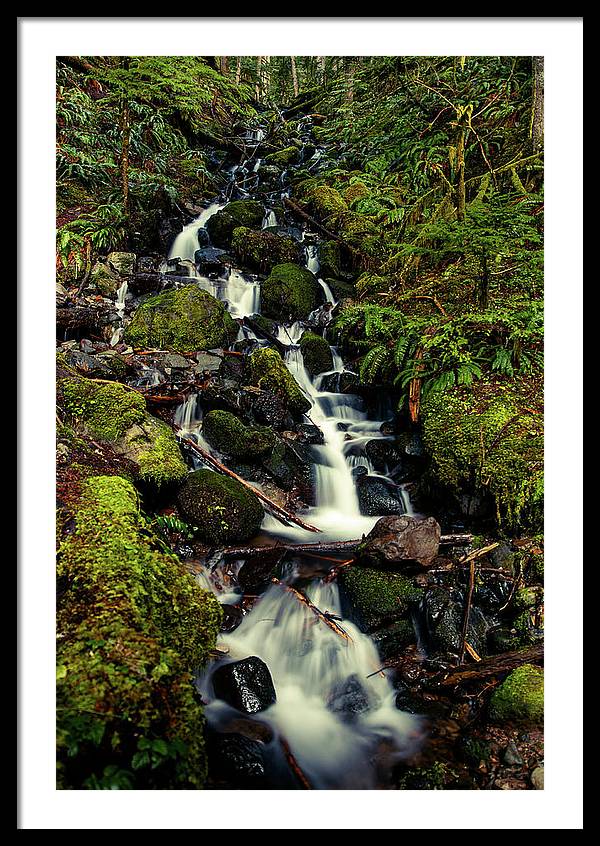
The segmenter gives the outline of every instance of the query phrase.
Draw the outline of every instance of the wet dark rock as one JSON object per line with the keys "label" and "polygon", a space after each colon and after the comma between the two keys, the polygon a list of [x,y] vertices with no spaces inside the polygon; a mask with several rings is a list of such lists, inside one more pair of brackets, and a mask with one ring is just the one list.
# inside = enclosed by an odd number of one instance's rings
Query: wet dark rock
{"label": "wet dark rock", "polygon": [[137,271],[128,282],[128,288],[133,294],[138,295],[159,291],[163,283],[163,278],[162,274],[156,271]]}
{"label": "wet dark rock", "polygon": [[213,377],[206,385],[201,394],[201,402],[204,410],[214,410],[219,409],[235,413],[240,411],[242,404],[241,394],[239,388],[239,384],[233,380]]}
{"label": "wet dark rock", "polygon": [[197,231],[198,242],[201,249],[202,248],[210,245],[210,236],[207,229],[204,227],[199,227]]}
{"label": "wet dark rock", "polygon": [[401,454],[392,442],[384,438],[377,438],[368,441],[365,447],[365,452],[372,464],[375,470],[380,473],[386,473],[401,462]]}
{"label": "wet dark rock", "polygon": [[225,265],[231,262],[231,258],[228,255],[225,250],[218,248],[209,246],[196,251],[194,255],[194,262],[198,271],[202,274],[206,275],[217,274],[221,273]]}
{"label": "wet dark rock", "polygon": [[265,553],[258,558],[250,558],[243,564],[238,573],[237,580],[239,585],[244,592],[255,593],[260,592],[270,584],[270,579],[280,562],[283,555],[281,550],[265,548]]}
{"label": "wet dark rock", "polygon": [[207,738],[207,747],[209,766],[209,778],[216,783],[224,782],[227,787],[258,789],[263,788],[267,782],[265,762],[262,743],[251,739],[241,734],[232,732],[226,733],[216,733],[210,732]]}
{"label": "wet dark rock", "polygon": [[383,661],[401,654],[407,646],[416,642],[416,637],[411,620],[401,620],[388,627],[376,631],[371,634],[372,639]]}
{"label": "wet dark rock", "polygon": [[333,712],[339,715],[345,720],[351,721],[355,716],[368,710],[369,706],[368,696],[357,675],[353,674],[345,680],[335,685],[328,699],[328,709]]}
{"label": "wet dark rock", "polygon": [[117,376],[108,362],[96,355],[91,355],[87,353],[76,350],[71,350],[65,354],[65,360],[67,364],[74,368],[79,372],[89,377],[95,378],[116,379]]}
{"label": "wet dark rock", "polygon": [[364,476],[368,476],[368,469],[365,465],[360,465],[353,468],[351,472],[354,479],[357,479]]}
{"label": "wet dark rock", "polygon": [[395,704],[398,709],[407,713],[424,716],[433,719],[441,719],[447,716],[450,709],[449,704],[433,699],[425,699],[417,692],[413,690],[402,680],[396,680],[393,687],[397,690]]}
{"label": "wet dark rock", "polygon": [[382,515],[401,515],[405,513],[405,508],[400,489],[395,485],[382,477],[367,475],[360,475],[357,479],[357,491],[360,510],[363,515],[373,516]]}
{"label": "wet dark rock", "polygon": [[427,566],[434,560],[438,553],[441,530],[436,520],[431,517],[421,520],[404,515],[396,517],[392,516],[381,517],[356,551],[359,560],[378,566],[394,566],[408,561],[417,562],[423,566]]}
{"label": "wet dark rock", "polygon": [[257,713],[266,709],[276,702],[276,694],[271,675],[267,666],[261,659],[254,656],[218,667],[212,677],[213,688],[216,696],[235,708],[246,713]]}
{"label": "wet dark rock", "polygon": [[251,390],[247,389],[242,392],[240,402],[245,413],[255,422],[261,425],[269,426],[278,431],[293,425],[284,400],[281,396],[270,391],[262,390]]}
{"label": "wet dark rock", "polygon": [[262,459],[262,466],[283,490],[289,491],[298,486],[308,501],[312,501],[312,472],[311,457],[307,449],[298,443],[293,444],[281,438],[275,446],[270,454]]}
{"label": "wet dark rock", "polygon": [[184,519],[191,524],[198,527],[198,535],[213,545],[240,542],[248,540],[256,534],[265,514],[259,499],[253,492],[234,479],[222,476],[209,470],[201,469],[189,474],[177,494],[177,502],[178,508]]}
{"label": "wet dark rock", "polygon": [[[462,632],[464,616],[464,603],[460,595],[440,587],[434,587],[426,593],[424,601],[424,614],[427,633],[431,647],[445,654],[459,655],[462,645]],[[469,619],[469,625],[467,633],[467,640],[470,646],[482,657],[487,654],[486,637],[489,624],[480,609],[472,604]]]}
{"label": "wet dark rock", "polygon": [[360,378],[357,374],[350,371],[344,371],[340,373],[333,373],[325,375],[321,381],[321,390],[334,393],[355,394],[359,388]]}
{"label": "wet dark rock", "polygon": [[308,444],[321,445],[324,443],[324,437],[323,433],[316,425],[310,424],[300,424],[298,427],[298,431],[303,441]]}
{"label": "wet dark rock", "polygon": [[222,604],[221,607],[223,613],[223,617],[221,625],[221,631],[229,633],[237,628],[243,618],[242,609],[238,606],[234,605]]}
{"label": "wet dark rock", "polygon": [[509,626],[503,626],[492,629],[488,634],[487,643],[489,652],[493,654],[501,654],[505,652],[516,650],[520,645],[520,638],[517,632]]}

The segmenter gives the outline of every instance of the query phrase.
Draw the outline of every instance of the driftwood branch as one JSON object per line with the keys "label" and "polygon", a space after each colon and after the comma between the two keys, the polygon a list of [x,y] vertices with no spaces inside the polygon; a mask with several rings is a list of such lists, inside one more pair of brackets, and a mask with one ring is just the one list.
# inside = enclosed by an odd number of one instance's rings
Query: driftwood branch
{"label": "driftwood branch", "polygon": [[292,587],[283,583],[276,578],[271,578],[272,583],[279,585],[287,592],[292,594],[299,601],[311,610],[316,617],[333,631],[347,641],[352,643],[352,639],[343,628],[336,623],[332,616],[324,613],[307,598],[303,593]]}
{"label": "driftwood branch", "polygon": [[290,512],[279,505],[245,480],[232,471],[199,446],[193,441],[178,434],[178,440],[194,451],[208,464],[218,471],[227,476],[236,480],[245,487],[253,492],[262,502],[266,504],[273,515],[282,522],[288,524],[293,523],[308,531],[316,533],[321,533],[320,529],[305,522]]}
{"label": "driftwood branch", "polygon": [[279,737],[279,742],[287,762],[301,786],[305,789],[313,789],[312,785],[300,767],[287,741],[283,737]]}
{"label": "driftwood branch", "polygon": [[[344,541],[329,541],[313,543],[285,544],[276,544],[271,546],[235,547],[223,548],[222,553],[224,557],[250,558],[257,557],[274,548],[280,549],[290,553],[348,552],[353,550],[362,542],[363,538]],[[450,534],[440,536],[440,545],[450,546],[457,545],[466,545],[472,541],[472,534]]]}
{"label": "driftwood branch", "polygon": [[510,652],[484,659],[475,664],[461,665],[448,671],[439,673],[427,680],[426,685],[430,687],[443,687],[454,686],[464,682],[478,681],[482,679],[500,674],[511,670],[526,663],[543,664],[544,650],[541,644],[527,649]]}

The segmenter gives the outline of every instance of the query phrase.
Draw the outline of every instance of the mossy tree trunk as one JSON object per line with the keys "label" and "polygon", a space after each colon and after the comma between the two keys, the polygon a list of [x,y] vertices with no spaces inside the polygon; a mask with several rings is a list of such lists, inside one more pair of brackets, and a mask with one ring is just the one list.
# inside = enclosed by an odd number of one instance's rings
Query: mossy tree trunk
{"label": "mossy tree trunk", "polygon": [[533,153],[538,153],[542,151],[544,140],[544,57],[533,57],[533,97],[531,133]]}
{"label": "mossy tree trunk", "polygon": [[294,97],[297,97],[299,93],[298,77],[295,56],[291,56],[291,69]]}
{"label": "mossy tree trunk", "polygon": [[[130,135],[130,113],[129,102],[127,93],[124,89],[121,96],[120,109],[120,120],[121,142],[120,165],[121,178],[123,201],[123,207],[125,218],[128,219],[130,210],[129,191],[129,157]],[[129,58],[124,57],[122,61],[122,66],[125,71],[129,69],[130,62]]]}
{"label": "mossy tree trunk", "polygon": [[456,181],[457,203],[457,219],[462,222],[465,218],[466,208],[465,162],[465,128],[462,119],[458,129],[456,152]]}

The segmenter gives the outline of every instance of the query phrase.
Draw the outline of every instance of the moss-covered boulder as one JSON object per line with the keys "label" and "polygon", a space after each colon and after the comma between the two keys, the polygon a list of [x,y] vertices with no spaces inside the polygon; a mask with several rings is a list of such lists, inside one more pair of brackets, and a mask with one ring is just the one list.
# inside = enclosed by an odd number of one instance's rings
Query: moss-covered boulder
{"label": "moss-covered boulder", "polygon": [[432,460],[430,475],[434,485],[443,485],[445,490],[452,494],[464,510],[474,497],[490,497],[494,503],[498,524],[508,531],[516,532],[522,529],[537,531],[543,526],[543,419],[530,410],[531,398],[518,396],[516,383],[499,383],[494,380],[482,380],[469,387],[457,388],[443,392],[430,392],[422,404],[423,434],[424,445]]}
{"label": "moss-covered boulder", "polygon": [[364,183],[360,181],[354,181],[344,189],[343,194],[344,199],[351,208],[355,203],[370,196],[370,191]]}
{"label": "moss-covered boulder", "polygon": [[324,241],[319,244],[317,253],[320,266],[320,275],[322,278],[331,277],[337,278],[340,274],[341,270],[341,251],[339,242],[331,240]]}
{"label": "moss-covered boulder", "polygon": [[139,508],[138,495],[131,483],[117,476],[99,476],[84,480],[74,505],[68,533],[60,540],[57,572],[60,586],[57,603],[57,736],[58,786],[64,789],[191,789],[202,787],[206,771],[202,709],[194,690],[192,672],[205,663],[219,631],[221,612],[215,597],[201,589],[175,556],[162,552]]}
{"label": "moss-covered boulder", "polygon": [[315,275],[310,271],[298,265],[290,263],[283,263],[273,267],[268,278],[264,281],[261,287],[261,294],[262,310],[265,315],[276,320],[305,320],[313,310],[317,308],[324,300],[324,295]]}
{"label": "moss-covered boulder", "polygon": [[544,709],[543,671],[539,668],[529,664],[525,664],[512,671],[494,692],[490,702],[490,716],[492,720],[499,722],[542,724]]}
{"label": "moss-covered boulder", "polygon": [[59,381],[59,403],[71,421],[87,435],[100,441],[109,443],[115,452],[132,462],[136,468],[136,479],[152,490],[160,490],[178,483],[187,475],[187,470],[174,434],[166,424],[147,413],[145,400],[142,395],[117,382],[111,384],[96,382],[88,379],[67,377]]}
{"label": "moss-covered boulder", "polygon": [[301,186],[301,194],[308,204],[310,209],[316,214],[316,216],[328,224],[335,226],[340,218],[349,211],[348,205],[340,193],[335,189],[324,183],[309,180]]}
{"label": "moss-covered boulder", "polygon": [[244,227],[239,227],[234,230],[232,240],[232,251],[239,260],[251,269],[265,273],[278,264],[300,262],[300,249],[297,242],[289,236],[276,234],[266,231],[257,231]]}
{"label": "moss-covered boulder", "polygon": [[148,298],[139,306],[125,332],[124,339],[135,348],[145,349],[151,347],[178,352],[184,352],[228,346],[237,336],[238,328],[222,303],[195,285],[188,285],[181,288],[167,291]]}
{"label": "moss-covered boulder", "polygon": [[115,296],[121,284],[118,274],[105,262],[101,261],[96,261],[91,270],[89,280],[91,285],[104,297],[111,298]]}
{"label": "moss-covered boulder", "polygon": [[269,154],[265,156],[265,162],[269,165],[274,165],[283,168],[285,168],[297,162],[301,153],[297,146],[290,146],[280,150]]}
{"label": "moss-covered boulder", "polygon": [[423,590],[415,586],[413,580],[400,575],[384,573],[371,568],[354,566],[341,570],[338,580],[345,615],[351,619],[365,632],[371,632],[407,616],[412,608],[419,602],[423,595]]}
{"label": "moss-covered boulder", "polygon": [[255,494],[239,482],[209,470],[197,470],[190,474],[177,495],[178,507],[184,519],[198,528],[199,535],[212,545],[246,541],[256,534],[260,527],[264,514],[263,508]]}
{"label": "moss-covered boulder", "polygon": [[302,336],[300,342],[300,346],[305,366],[311,376],[315,376],[332,369],[333,365],[333,359],[330,346],[324,338],[312,332],[305,332]]}
{"label": "moss-covered boulder", "polygon": [[209,442],[220,451],[230,456],[254,458],[264,454],[272,448],[275,442],[275,438],[271,430],[265,427],[248,427],[236,416],[226,411],[215,410],[208,413],[203,420],[203,433]]}
{"label": "moss-covered boulder", "polygon": [[128,276],[134,274],[136,263],[136,253],[119,251],[114,251],[108,254],[107,261],[108,265],[118,274],[122,276]]}
{"label": "moss-covered boulder", "polygon": [[209,218],[206,224],[212,243],[217,246],[226,249],[230,246],[234,231],[237,227],[246,227],[252,229],[260,229],[264,214],[264,206],[256,200],[246,199],[231,202],[218,212]]}
{"label": "moss-covered boulder", "polygon": [[312,403],[308,400],[276,351],[268,348],[263,348],[255,351],[249,356],[247,364],[248,380],[249,384],[275,394],[281,398],[291,413],[297,416],[305,413],[310,410]]}

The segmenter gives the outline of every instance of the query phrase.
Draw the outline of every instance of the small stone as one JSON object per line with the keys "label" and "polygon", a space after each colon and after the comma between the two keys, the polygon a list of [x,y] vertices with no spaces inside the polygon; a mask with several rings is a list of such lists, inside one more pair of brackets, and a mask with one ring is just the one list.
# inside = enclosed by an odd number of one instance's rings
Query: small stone
{"label": "small stone", "polygon": [[510,741],[504,750],[503,759],[508,766],[522,766],[524,762],[514,742]]}

